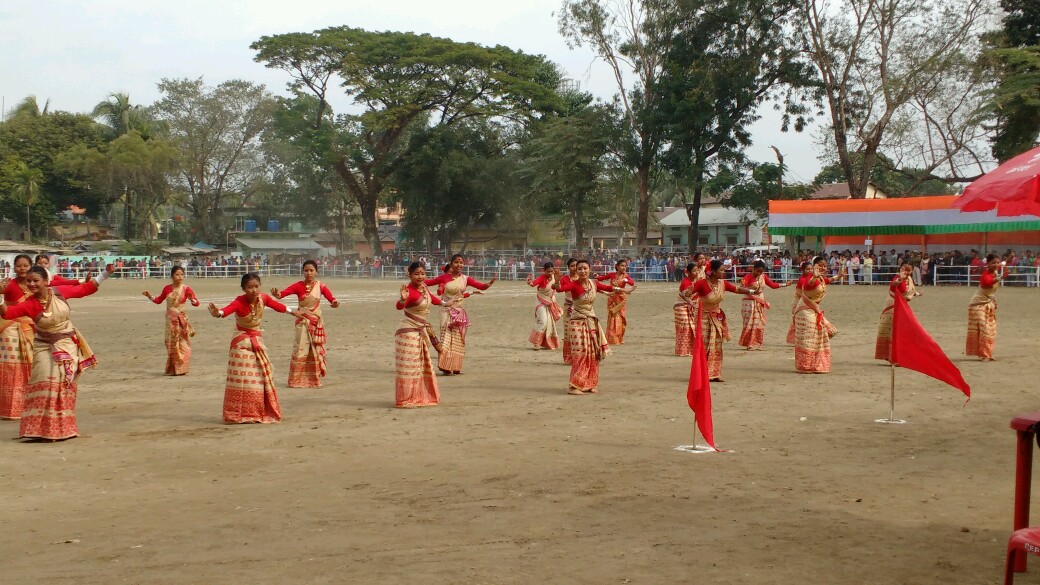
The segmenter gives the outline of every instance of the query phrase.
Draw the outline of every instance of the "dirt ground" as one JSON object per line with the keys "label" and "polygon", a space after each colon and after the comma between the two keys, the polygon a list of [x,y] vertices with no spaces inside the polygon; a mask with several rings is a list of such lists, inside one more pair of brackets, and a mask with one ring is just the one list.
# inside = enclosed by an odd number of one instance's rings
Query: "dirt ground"
{"label": "dirt ground", "polygon": [[[985,365],[962,356],[969,288],[928,288],[912,307],[974,387],[968,406],[959,392],[914,372],[898,371],[896,413],[907,425],[876,424],[888,411],[889,370],[872,359],[877,317],[885,298],[883,288],[834,287],[823,305],[840,332],[833,342],[833,372],[813,377],[793,373],[793,351],[784,344],[791,290],[767,292],[772,301],[766,351],[750,353],[727,344],[723,384],[713,384],[716,439],[730,453],[695,455],[672,450],[692,440],[692,415],[684,400],[690,360],[672,356],[674,284],[642,284],[630,301],[627,340],[604,361],[599,395],[570,396],[560,352],[532,351],[526,343],[535,303],[531,288],[505,281],[467,302],[472,322],[464,376],[440,378],[442,405],[429,409],[394,410],[393,333],[400,318],[393,305],[398,281],[329,280],[345,306],[326,310],[329,372],[323,390],[286,388],[293,318],[268,312],[265,325],[285,420],[281,424],[225,426],[220,419],[225,363],[233,323],[193,308],[194,353],[188,377],[163,377],[162,309],[141,298],[142,282],[108,282],[97,296],[73,301],[73,319],[100,358],[100,366],[81,377],[78,414],[81,437],[54,445],[21,443],[15,422],[0,422],[1,583],[86,584],[590,583],[786,584],[790,583],[973,584],[999,582],[1012,519],[1015,440],[1007,422],[1017,413],[1040,410],[1036,389],[1037,289],[1004,289],[999,294],[997,362]],[[237,281],[190,281],[202,300],[225,303],[237,294]],[[739,296],[725,301],[735,340],[739,331]],[[1040,583],[1039,561],[1018,583]],[[265,279],[264,288],[287,285],[289,279]],[[145,283],[157,294],[163,282]]]}

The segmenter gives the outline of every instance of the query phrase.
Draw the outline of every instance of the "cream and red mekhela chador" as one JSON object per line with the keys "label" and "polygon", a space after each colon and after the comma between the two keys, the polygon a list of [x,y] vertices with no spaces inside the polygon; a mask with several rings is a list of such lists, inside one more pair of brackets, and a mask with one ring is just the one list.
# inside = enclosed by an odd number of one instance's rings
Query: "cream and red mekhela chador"
{"label": "cream and red mekhela chador", "polygon": [[[606,339],[610,345],[619,345],[624,343],[624,336],[627,325],[626,313],[628,298],[628,293],[618,291],[609,297],[607,303],[607,314]],[[611,285],[620,289],[626,286],[635,286],[634,282],[629,275],[612,272],[596,278],[600,281],[608,281]]]}
{"label": "cream and red mekhela chador", "polygon": [[706,352],[706,356],[709,380],[721,380],[723,359],[723,342],[730,340],[727,318],[721,307],[725,292],[737,292],[738,288],[734,284],[720,279],[713,286],[708,279],[696,281],[692,287],[693,294],[699,298],[702,323],[703,342]]}
{"label": "cream and red mekhela chador", "polygon": [[536,289],[536,295],[538,303],[535,310],[535,323],[528,340],[537,348],[553,350],[560,346],[559,337],[557,331],[556,322],[562,316],[563,311],[555,299],[555,292],[552,287],[556,283],[554,278],[543,274],[528,284]]}
{"label": "cream and red mekhela chador", "polygon": [[244,295],[237,297],[226,307],[220,310],[220,316],[225,317],[235,313],[237,332],[230,345],[223,408],[223,420],[227,423],[272,423],[281,421],[282,416],[273,377],[273,370],[263,341],[261,328],[264,309],[268,307],[280,313],[288,312],[287,307],[269,295],[262,293],[255,303],[251,304]]}
{"label": "cream and red mekhela chador", "polygon": [[801,295],[794,309],[793,330],[793,339],[795,347],[795,369],[800,372],[824,373],[830,371],[831,362],[830,355],[830,338],[837,333],[837,329],[826,319],[820,305],[826,293],[826,287],[832,280],[826,277],[811,276],[800,283]]}
{"label": "cream and red mekhela chador", "polygon": [[[564,326],[562,350],[564,364],[571,365],[571,360],[570,343],[566,328],[566,320]],[[568,320],[573,312],[573,300],[571,292],[568,291],[564,293],[564,310],[563,317]],[[561,275],[561,290],[564,290],[563,286],[573,281],[569,275]]]}
{"label": "cream and red mekhela chador", "polygon": [[439,343],[428,320],[431,304],[442,305],[442,300],[432,294],[424,284],[418,289],[412,284],[408,284],[408,300],[397,302],[397,309],[404,311],[403,318],[395,334],[395,406],[401,408],[438,405],[440,397],[437,381],[433,369],[430,345],[438,346]]}
{"label": "cream and red mekhela chador", "polygon": [[424,281],[427,286],[439,285],[443,288],[440,321],[441,346],[437,368],[446,373],[461,373],[466,347],[466,332],[470,324],[468,316],[462,304],[464,299],[470,296],[466,291],[468,285],[482,291],[487,289],[490,285],[476,280],[463,274],[455,278],[449,273],[445,273],[436,278]]}
{"label": "cream and red mekhela chador", "polygon": [[[18,419],[21,415],[30,377],[33,352],[34,324],[30,317],[20,317],[15,319],[0,319],[0,419]],[[31,295],[25,283],[12,278],[7,288],[3,291],[4,299],[10,306],[26,301]]]}
{"label": "cream and red mekhela chador", "polygon": [[183,375],[188,372],[191,354],[190,338],[196,334],[188,319],[183,306],[189,302],[194,306],[199,306],[199,301],[194,292],[187,286],[182,284],[178,289],[174,289],[172,285],[166,285],[158,297],[153,298],[154,304],[160,304],[165,300],[167,304],[165,326],[165,344],[167,352],[165,375]]}
{"label": "cream and red mekhela chador", "polygon": [[997,323],[996,314],[997,304],[994,296],[1000,283],[995,274],[987,270],[981,274],[979,286],[968,306],[968,328],[966,342],[966,355],[975,356],[985,359],[992,359],[997,331]]}
{"label": "cream and red mekhela chador", "polygon": [[765,311],[772,307],[764,298],[764,287],[777,289],[783,286],[773,281],[764,273],[756,278],[752,273],[747,273],[740,282],[745,288],[759,290],[758,294],[745,295],[742,300],[742,329],[738,344],[749,349],[758,349],[763,345],[766,320],[766,315]]}
{"label": "cream and red mekhela chador", "polygon": [[706,278],[704,267],[697,267],[694,272],[694,279],[685,277],[680,284],[676,302],[673,306],[675,333],[675,344],[674,355],[679,356],[692,356],[693,344],[695,329],[695,321],[699,304],[699,298],[693,292],[691,288],[694,283]]}
{"label": "cream and red mekhela chador", "polygon": [[326,352],[325,347],[326,337],[320,304],[320,299],[323,295],[329,303],[335,303],[336,299],[328,288],[322,283],[316,280],[309,285],[303,280],[291,285],[279,293],[281,299],[292,293],[298,297],[299,311],[304,314],[296,320],[295,340],[294,351],[290,362],[288,386],[293,388],[322,387],[321,379],[326,375]]}
{"label": "cream and red mekhela chador", "polygon": [[891,342],[893,327],[893,319],[895,295],[900,294],[909,303],[916,295],[915,285],[910,277],[900,281],[901,277],[897,276],[892,279],[889,289],[889,295],[890,301],[882,311],[880,317],[875,347],[875,359],[891,362]]}
{"label": "cream and red mekhela chador", "polygon": [[69,286],[51,287],[48,300],[44,303],[34,296],[6,310],[6,318],[12,319],[27,317],[34,321],[36,330],[33,346],[32,370],[21,415],[19,436],[25,438],[38,438],[56,440],[72,438],[78,435],[75,411],[78,388],[77,381],[81,371],[96,366],[96,360],[85,340],[70,321],[70,309],[66,299],[81,298],[95,293],[98,289],[97,284],[91,280],[83,284]]}
{"label": "cream and red mekhela chador", "polygon": [[594,302],[598,291],[607,292],[613,291],[613,287],[593,280],[588,281],[593,285],[587,290],[576,280],[560,285],[560,291],[570,291],[573,301],[572,312],[567,321],[567,335],[570,342],[571,358],[571,369],[569,385],[571,393],[596,392],[599,379],[599,363],[609,350],[604,329],[596,315],[594,308]]}

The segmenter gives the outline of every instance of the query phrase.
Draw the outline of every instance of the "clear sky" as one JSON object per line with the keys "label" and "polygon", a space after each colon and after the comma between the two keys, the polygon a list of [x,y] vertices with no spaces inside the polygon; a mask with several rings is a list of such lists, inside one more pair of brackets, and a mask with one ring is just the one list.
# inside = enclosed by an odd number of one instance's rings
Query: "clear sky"
{"label": "clear sky", "polygon": [[[262,83],[276,93],[283,93],[288,76],[254,62],[249,45],[263,35],[307,31],[344,25],[368,29],[411,31],[488,45],[500,44],[529,53],[543,54],[563,67],[585,90],[607,100],[618,90],[608,68],[587,49],[570,50],[558,32],[556,13],[562,0],[122,0],[0,0],[0,94],[5,102],[5,111],[27,95],[36,95],[41,104],[50,98],[52,109],[86,112],[112,92],[128,93],[133,103],[147,105],[158,99],[156,84],[161,78],[203,77],[211,85],[234,77]],[[809,182],[820,168],[812,135],[779,132],[779,120],[767,105],[761,121],[753,127],[755,144],[749,153],[753,160],[776,162],[769,145],[777,145],[790,169],[788,180]]]}

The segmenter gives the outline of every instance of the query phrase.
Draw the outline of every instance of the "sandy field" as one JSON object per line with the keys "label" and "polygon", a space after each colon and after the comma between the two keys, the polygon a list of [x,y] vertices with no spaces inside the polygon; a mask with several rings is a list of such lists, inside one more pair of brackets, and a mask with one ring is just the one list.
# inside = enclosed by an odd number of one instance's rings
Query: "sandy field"
{"label": "sandy field", "polygon": [[[81,377],[78,414],[81,437],[52,445],[17,441],[17,422],[0,422],[1,583],[76,584],[233,584],[446,583],[978,584],[1000,582],[1012,517],[1015,438],[1007,423],[1017,413],[1039,410],[1036,376],[1038,290],[1006,289],[999,292],[997,363],[984,364],[962,356],[969,288],[928,288],[912,307],[974,387],[967,407],[960,392],[915,372],[899,371],[896,412],[908,425],[881,425],[873,421],[888,414],[889,369],[872,360],[877,317],[886,296],[882,287],[833,287],[823,305],[840,332],[833,342],[833,373],[808,377],[793,372],[793,351],[783,343],[792,290],[773,291],[766,351],[748,353],[733,343],[726,347],[724,384],[713,384],[716,439],[724,454],[693,455],[672,450],[692,441],[692,414],[684,400],[690,360],[672,356],[674,284],[642,284],[630,300],[627,340],[604,361],[599,395],[567,396],[567,374],[559,352],[532,351],[526,343],[535,304],[532,288],[506,281],[467,302],[472,322],[464,376],[439,378],[443,399],[438,408],[394,410],[393,335],[400,318],[393,304],[399,281],[328,280],[345,306],[326,310],[330,370],[323,389],[286,388],[293,318],[268,312],[265,332],[286,420],[276,425],[223,425],[221,415],[225,362],[234,323],[191,309],[197,333],[189,376],[164,378],[163,309],[141,298],[142,282],[109,281],[95,297],[73,301],[73,319],[100,358],[100,366]],[[189,281],[201,298],[224,304],[238,294],[237,281]],[[740,330],[739,296],[725,301],[735,340]],[[1040,583],[1038,561],[1017,583]],[[265,278],[264,288],[291,282]],[[146,281],[155,294],[165,283]]]}

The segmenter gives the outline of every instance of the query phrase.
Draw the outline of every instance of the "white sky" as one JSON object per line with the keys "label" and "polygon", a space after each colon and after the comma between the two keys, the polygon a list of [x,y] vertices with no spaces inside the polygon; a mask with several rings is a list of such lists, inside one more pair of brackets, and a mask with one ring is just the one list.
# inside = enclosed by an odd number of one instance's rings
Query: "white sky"
{"label": "white sky", "polygon": [[[135,0],[0,0],[0,94],[5,100],[4,112],[27,95],[35,95],[41,104],[50,98],[52,109],[86,112],[113,92],[129,93],[132,103],[147,105],[158,99],[156,84],[161,78],[204,77],[209,85],[236,78],[262,83],[276,93],[283,93],[288,75],[254,62],[249,45],[261,36],[346,25],[373,30],[402,30],[489,45],[500,44],[529,53],[543,54],[563,67],[585,90],[607,100],[618,90],[608,68],[586,49],[570,50],[558,32],[555,15],[562,0]],[[810,182],[821,166],[816,157],[817,148],[809,134],[780,133],[778,119],[768,106],[753,133],[755,144],[748,153],[754,161],[776,162],[769,144],[778,146],[791,170],[788,180]]]}

